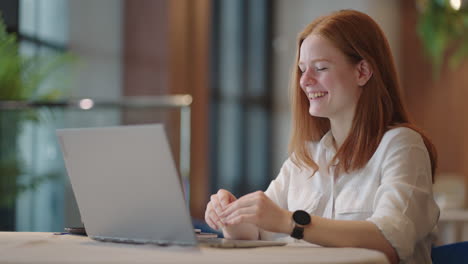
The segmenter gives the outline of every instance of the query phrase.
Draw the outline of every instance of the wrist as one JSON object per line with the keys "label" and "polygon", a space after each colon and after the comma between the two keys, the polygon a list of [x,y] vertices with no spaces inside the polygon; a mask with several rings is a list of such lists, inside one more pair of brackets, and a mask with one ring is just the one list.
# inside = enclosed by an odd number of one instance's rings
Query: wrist
{"label": "wrist", "polygon": [[311,217],[309,213],[303,210],[296,210],[296,211],[292,213],[292,217],[294,224],[293,230],[292,231],[290,235],[294,238],[297,239],[303,239],[304,237],[304,232],[306,227],[310,225],[311,221]]}
{"label": "wrist", "polygon": [[280,232],[285,234],[290,235],[294,227],[294,222],[292,216],[293,214],[294,213],[287,210],[284,211],[283,224],[281,225],[282,229]]}

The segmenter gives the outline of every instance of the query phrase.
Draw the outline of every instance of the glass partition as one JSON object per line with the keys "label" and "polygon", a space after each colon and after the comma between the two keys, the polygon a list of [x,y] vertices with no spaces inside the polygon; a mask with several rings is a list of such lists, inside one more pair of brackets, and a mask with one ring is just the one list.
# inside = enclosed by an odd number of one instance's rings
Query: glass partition
{"label": "glass partition", "polygon": [[193,99],[190,95],[127,97],[117,100],[98,100],[87,98],[75,100],[50,102],[0,101],[0,230],[33,231],[62,231],[65,226],[82,226],[79,214],[67,176],[55,133],[57,128],[73,128],[111,126],[137,124],[164,123],[183,182],[187,203],[189,194],[190,156],[190,106]]}

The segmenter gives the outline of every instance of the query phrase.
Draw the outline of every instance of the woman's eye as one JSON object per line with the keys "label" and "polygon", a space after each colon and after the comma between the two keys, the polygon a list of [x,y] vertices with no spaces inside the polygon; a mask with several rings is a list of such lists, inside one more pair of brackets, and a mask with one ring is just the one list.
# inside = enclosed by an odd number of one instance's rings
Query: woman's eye
{"label": "woman's eye", "polygon": [[321,67],[316,67],[316,71],[324,71],[328,69],[325,67],[323,67],[319,68]]}

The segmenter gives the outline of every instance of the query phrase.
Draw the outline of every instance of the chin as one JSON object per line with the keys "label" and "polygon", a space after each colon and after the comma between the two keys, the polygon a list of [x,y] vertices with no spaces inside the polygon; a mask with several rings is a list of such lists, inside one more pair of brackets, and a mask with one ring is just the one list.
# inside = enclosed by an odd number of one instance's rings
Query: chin
{"label": "chin", "polygon": [[309,112],[310,116],[325,118],[328,117],[325,114],[320,111],[317,111],[317,109],[309,109]]}

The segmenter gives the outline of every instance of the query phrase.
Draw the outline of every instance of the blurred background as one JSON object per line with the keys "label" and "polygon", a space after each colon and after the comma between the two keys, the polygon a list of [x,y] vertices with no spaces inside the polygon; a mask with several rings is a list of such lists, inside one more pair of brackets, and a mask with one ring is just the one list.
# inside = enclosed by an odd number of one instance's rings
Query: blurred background
{"label": "blurred background", "polygon": [[465,209],[468,172],[468,121],[466,116],[468,93],[468,0],[461,0],[209,0],[1,0],[0,7],[6,30],[0,37],[0,230],[35,231],[61,231],[66,226],[80,226],[81,221],[56,140],[55,128],[85,127],[163,122],[166,126],[175,158],[186,186],[187,200],[194,218],[202,219],[209,196],[220,188],[228,189],[238,196],[257,190],[265,190],[271,180],[275,178],[287,154],[290,126],[288,85],[294,58],[296,37],[303,27],[319,16],[336,10],[350,8],[366,12],[379,23],[389,40],[397,66],[407,105],[415,123],[422,127],[433,140],[439,152],[439,166],[435,186],[435,197],[442,209],[441,224],[441,243],[463,240],[468,236],[468,214]]}

